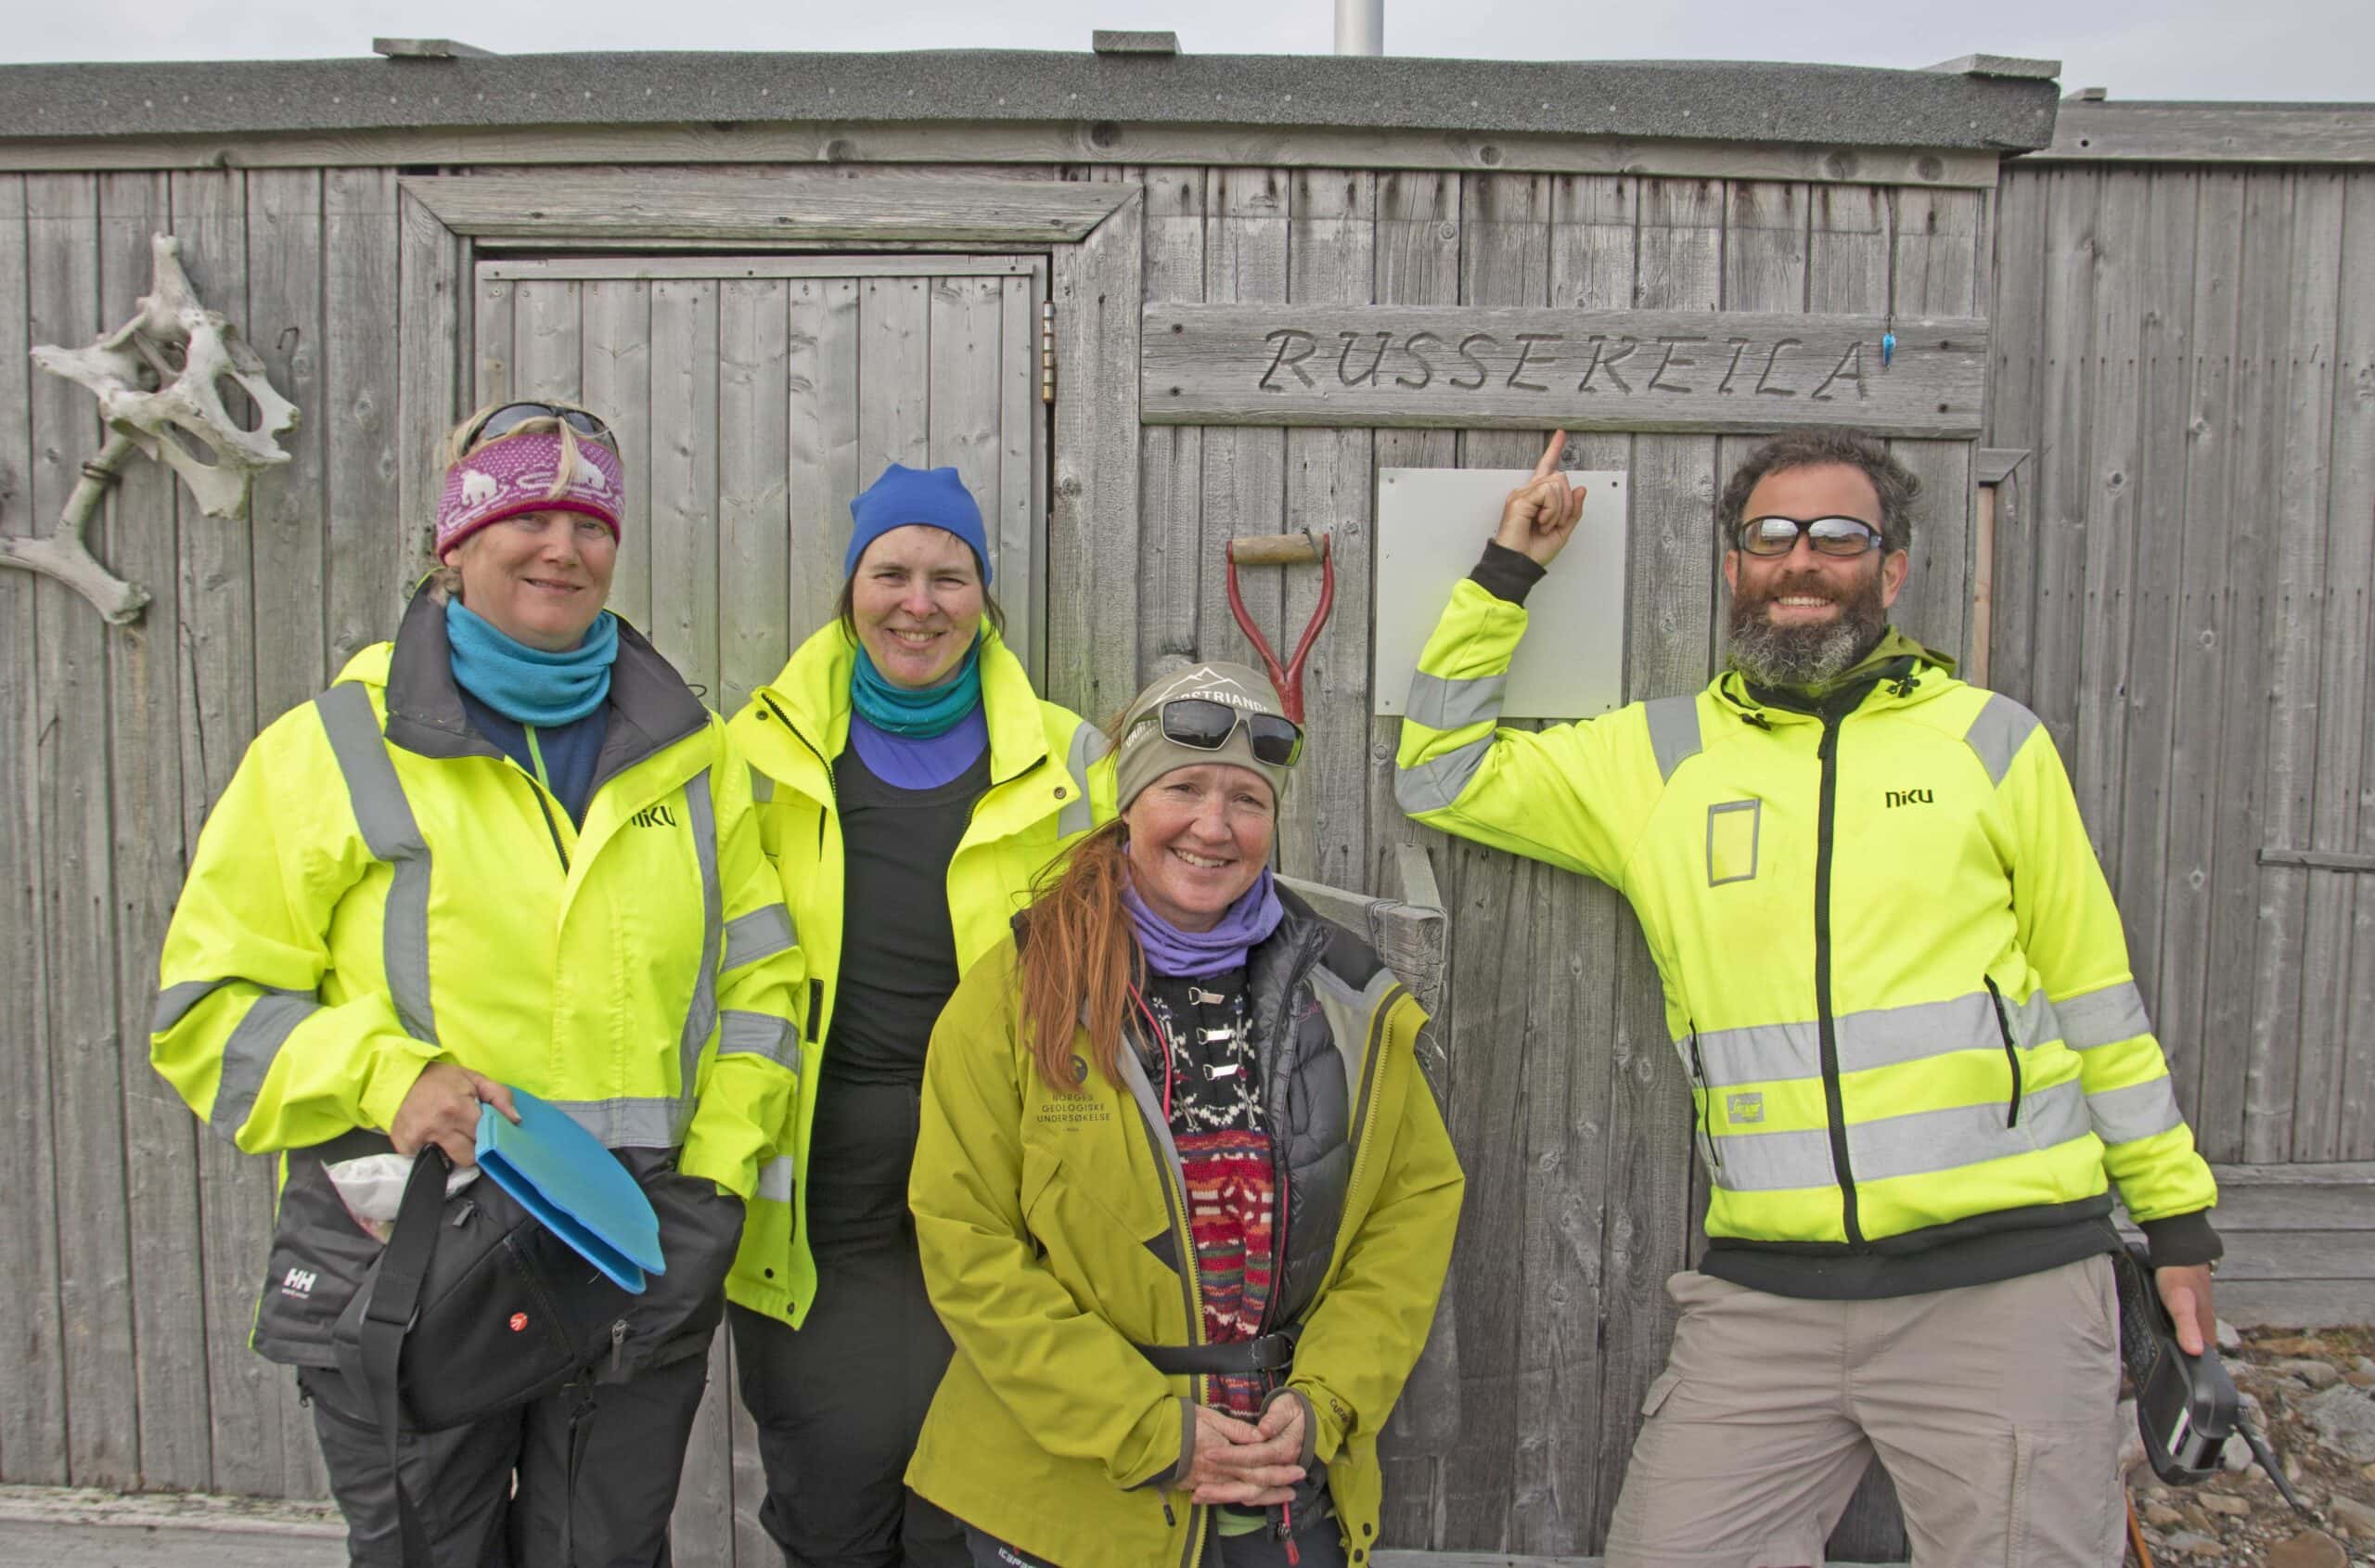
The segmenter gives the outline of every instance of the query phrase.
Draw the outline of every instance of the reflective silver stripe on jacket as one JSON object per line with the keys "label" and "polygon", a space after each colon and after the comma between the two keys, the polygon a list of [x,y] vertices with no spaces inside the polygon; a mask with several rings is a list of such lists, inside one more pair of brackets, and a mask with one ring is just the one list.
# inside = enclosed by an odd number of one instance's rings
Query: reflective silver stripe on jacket
{"label": "reflective silver stripe on jacket", "polygon": [[1506,700],[1508,674],[1462,679],[1438,677],[1420,671],[1413,676],[1405,717],[1431,728],[1445,731],[1496,719]]}
{"label": "reflective silver stripe on jacket", "polygon": [[801,1060],[800,1045],[789,1022],[769,1014],[733,1009],[723,1012],[720,1027],[719,1056],[739,1053],[759,1055],[789,1070],[798,1072]]}
{"label": "reflective silver stripe on jacket", "polygon": [[[2088,1105],[2080,1085],[2073,1080],[2037,1091],[2024,1100],[2018,1129],[2008,1127],[2002,1101],[1912,1113],[1853,1125],[1845,1129],[1850,1159],[1859,1184],[1952,1170],[2017,1154],[2045,1150],[2086,1135],[2090,1129]],[[1713,1175],[1716,1187],[1732,1191],[1797,1190],[1836,1185],[1828,1129],[1814,1128],[1765,1133],[1718,1133],[1715,1146],[1720,1166]]]}
{"label": "reflective silver stripe on jacket", "polygon": [[1662,779],[1669,781],[1681,764],[1702,750],[1695,693],[1652,699],[1644,703],[1652,748]]}
{"label": "reflective silver stripe on jacket", "polygon": [[2139,1084],[2086,1094],[2085,1102],[2094,1128],[2106,1145],[2125,1143],[2172,1131],[2183,1125],[2183,1116],[2176,1099],[2171,1080],[2164,1074]]}
{"label": "reflective silver stripe on jacket", "polygon": [[1394,785],[1397,805],[1406,815],[1415,816],[1452,806],[1468,787],[1496,738],[1490,731],[1476,739],[1416,765],[1397,769]]}
{"label": "reflective silver stripe on jacket", "polygon": [[699,1061],[704,1046],[717,1021],[716,983],[723,943],[723,907],[713,809],[708,788],[709,771],[705,766],[684,786],[687,819],[700,866],[703,900],[701,957],[680,1044],[680,1076],[678,1115],[669,1145],[681,1142],[697,1103],[699,1088]]}
{"label": "reflective silver stripe on jacket", "polygon": [[2123,983],[2070,997],[2054,1005],[2063,1028],[2065,1043],[2074,1050],[2085,1050],[2128,1040],[2150,1033],[2150,1023],[2140,993],[2133,983]]}
{"label": "reflective silver stripe on jacket", "polygon": [[795,1163],[791,1156],[778,1156],[762,1164],[758,1171],[753,1195],[757,1199],[781,1202],[790,1202],[795,1182]]}
{"label": "reflective silver stripe on jacket", "polygon": [[437,1043],[429,964],[429,902],[431,880],[431,855],[408,803],[366,689],[357,683],[339,683],[315,700],[348,790],[356,823],[373,856],[390,865],[393,876],[383,913],[383,963],[392,1000],[407,1034],[426,1043]]}
{"label": "reflective silver stripe on jacket", "polygon": [[[1841,1014],[1835,1020],[1836,1047],[1842,1073],[1898,1065],[1957,1051],[1981,1049],[2000,1053],[2004,1043],[1992,996],[1983,990],[1947,1000]],[[1807,1022],[1704,1032],[1697,1039],[1708,1087],[1764,1084],[1817,1077],[1820,1073],[1818,1024]],[[2053,1040],[2065,1023],[2041,989],[2023,1001],[2004,1003],[2017,1044],[2025,1049]],[[1677,1052],[1688,1058],[1690,1045],[1688,1036],[1675,1042]]]}
{"label": "reflective silver stripe on jacket", "polygon": [[150,1030],[151,1035],[162,1035],[173,1029],[204,998],[222,987],[238,983],[234,978],[225,978],[182,982],[160,991],[153,1010]]}
{"label": "reflective silver stripe on jacket", "polygon": [[771,803],[775,790],[775,780],[754,765],[750,767],[751,793],[754,803],[763,804]]}
{"label": "reflective silver stripe on jacket", "polygon": [[732,970],[789,950],[797,944],[791,919],[782,904],[771,904],[751,912],[725,924],[724,969]]}
{"label": "reflective silver stripe on jacket", "polygon": [[1999,693],[1992,693],[1966,732],[1965,739],[1983,765],[1993,782],[2000,787],[2017,753],[2040,723],[2035,715],[2017,701]]}
{"label": "reflective silver stripe on jacket", "polygon": [[229,1036],[224,1048],[220,1082],[208,1123],[225,1137],[232,1137],[249,1117],[280,1048],[297,1026],[320,1009],[313,995],[269,989],[257,998]]}
{"label": "reflective silver stripe on jacket", "polygon": [[1072,780],[1072,796],[1058,814],[1058,834],[1062,839],[1088,831],[1095,826],[1093,806],[1089,789],[1088,771],[1110,750],[1110,742],[1103,733],[1090,723],[1077,723],[1068,751],[1066,767]]}
{"label": "reflective silver stripe on jacket", "polygon": [[678,1128],[681,1101],[671,1097],[624,1097],[596,1100],[549,1100],[609,1149],[673,1149],[682,1142]]}

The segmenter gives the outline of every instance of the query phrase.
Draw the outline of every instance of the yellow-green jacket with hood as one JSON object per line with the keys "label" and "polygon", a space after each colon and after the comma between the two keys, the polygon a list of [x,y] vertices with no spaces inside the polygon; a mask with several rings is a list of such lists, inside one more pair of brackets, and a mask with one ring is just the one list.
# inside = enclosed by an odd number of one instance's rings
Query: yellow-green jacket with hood
{"label": "yellow-green jacket with hood", "polygon": [[[834,795],[833,765],[848,742],[855,644],[837,620],[803,642],[773,682],[756,691],[728,728],[751,765],[764,842],[800,939],[805,970],[803,1072],[798,1098],[779,1136],[779,1152],[760,1174],[727,1293],[738,1304],[798,1327],[815,1301],[816,1274],[804,1224],[805,1163],[844,939],[844,847]],[[1033,879],[1066,844],[1116,815],[1114,773],[1102,732],[1065,708],[1038,699],[1020,661],[985,622],[979,662],[991,755],[991,780],[949,865],[946,887],[960,974],[1008,935],[1009,923],[1027,900]]]}
{"label": "yellow-green jacket with hood", "polygon": [[[1126,1042],[1119,1085],[1095,1070],[1085,1028],[1072,1040],[1078,1092],[1056,1094],[1043,1082],[1017,1015],[1017,947],[1010,940],[969,973],[940,1019],[929,1055],[910,1198],[927,1287],[956,1347],[906,1474],[916,1491],[991,1536],[1053,1563],[1198,1563],[1213,1514],[1175,1488],[1203,1379],[1160,1373],[1136,1346],[1203,1343],[1201,1297],[1178,1159],[1158,1092]],[[1265,1076],[1294,1075],[1273,1135],[1288,1143],[1325,1136],[1330,1148],[1305,1148],[1304,1188],[1342,1194],[1334,1205],[1283,1194],[1278,1299],[1306,1302],[1286,1387],[1305,1402],[1307,1454],[1324,1463],[1334,1512],[1354,1564],[1375,1548],[1382,1491],[1376,1440],[1423,1344],[1451,1255],[1464,1184],[1456,1155],[1415,1053],[1422,1009],[1363,942],[1320,919],[1282,889],[1287,919],[1251,962],[1254,1016],[1280,1021],[1262,1044]]]}
{"label": "yellow-green jacket with hood", "polygon": [[1525,610],[1464,579],[1421,656],[1398,752],[1397,800],[1418,821],[1606,880],[1632,902],[1663,981],[1668,1030],[1691,1082],[1699,1149],[1711,1175],[1710,1238],[1738,1242],[1897,1251],[2026,1224],[2052,1225],[2108,1212],[2110,1181],[2144,1223],[2198,1213],[2215,1202],[2129,970],[2123,929],[2050,736],[2019,702],[1954,679],[1950,662],[1895,634],[1861,668],[1885,674],[1844,714],[1801,712],[1759,700],[1734,671],[1697,693],[1634,703],[1604,717],[1534,732],[1495,727],[1507,669],[1527,622]]}
{"label": "yellow-green jacket with hood", "polygon": [[204,828],[163,945],[151,1055],[158,1070],[201,1117],[247,1153],[282,1152],[283,1192],[256,1347],[276,1359],[328,1365],[327,1330],[378,1248],[344,1214],[321,1170],[324,1162],[390,1147],[382,1135],[425,1065],[445,1059],[557,1103],[643,1174],[673,1154],[677,1171],[748,1196],[796,1093],[799,956],[726,730],[640,636],[621,623],[608,730],[582,828],[541,784],[471,727],[451,675],[442,604],[417,594],[396,641],[359,651],[327,693],[275,720],[251,744]]}

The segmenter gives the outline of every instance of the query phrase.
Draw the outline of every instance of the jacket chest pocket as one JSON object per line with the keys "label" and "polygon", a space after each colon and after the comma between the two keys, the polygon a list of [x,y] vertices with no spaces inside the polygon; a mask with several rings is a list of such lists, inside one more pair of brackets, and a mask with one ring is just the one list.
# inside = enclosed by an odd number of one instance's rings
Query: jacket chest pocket
{"label": "jacket chest pocket", "polygon": [[1085,1310],[1095,1312],[1135,1339],[1152,1341],[1175,1336],[1182,1264],[1171,1218],[1150,1170],[1110,1168],[1101,1147],[1062,1152],[1029,1140],[1024,1145],[1021,1197],[1025,1227],[1046,1269]]}
{"label": "jacket chest pocket", "polygon": [[1708,887],[1753,880],[1758,871],[1762,819],[1762,800],[1753,798],[1714,803],[1708,809],[1705,834],[1705,866]]}

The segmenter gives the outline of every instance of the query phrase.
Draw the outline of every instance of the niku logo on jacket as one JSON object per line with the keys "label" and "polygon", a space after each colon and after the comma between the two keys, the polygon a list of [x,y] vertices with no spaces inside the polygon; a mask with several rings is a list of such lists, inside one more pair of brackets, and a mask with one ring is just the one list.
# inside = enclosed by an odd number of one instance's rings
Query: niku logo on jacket
{"label": "niku logo on jacket", "polygon": [[674,828],[677,823],[671,807],[665,803],[652,806],[635,814],[631,819],[634,825],[645,828],[659,827]]}
{"label": "niku logo on jacket", "polygon": [[1892,808],[1914,803],[1926,804],[1934,803],[1932,791],[1928,789],[1914,789],[1904,790],[1890,790],[1885,792],[1885,807]]}

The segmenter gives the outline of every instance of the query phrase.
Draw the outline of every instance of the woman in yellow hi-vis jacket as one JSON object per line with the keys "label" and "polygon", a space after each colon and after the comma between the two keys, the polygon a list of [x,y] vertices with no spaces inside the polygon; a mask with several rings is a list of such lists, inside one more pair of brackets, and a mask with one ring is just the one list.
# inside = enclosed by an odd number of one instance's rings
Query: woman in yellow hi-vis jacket
{"label": "woman in yellow hi-vis jacket", "polygon": [[1004,938],[1036,871],[1113,809],[1102,735],[1066,709],[1040,700],[998,631],[982,515],[953,469],[915,471],[894,464],[855,501],[840,611],[732,721],[734,739],[754,769],[765,844],[777,863],[808,968],[802,1088],[782,1154],[763,1172],[729,1289],[740,1392],[757,1424],[769,1487],[761,1520],[790,1560],[809,1568],[892,1568],[963,1562],[955,1523],[910,1497],[901,1476],[951,1348],[925,1294],[906,1200],[926,1046],[934,1022],[964,970]]}
{"label": "woman in yellow hi-vis jacket", "polygon": [[[507,1112],[514,1085],[556,1103],[615,1150],[656,1201],[669,1270],[628,1316],[602,1377],[461,1428],[404,1436],[402,1474],[439,1566],[560,1563],[643,1567],[666,1561],[668,1521],[746,1199],[796,1096],[799,957],[749,799],[749,776],[715,719],[647,641],[603,609],[616,556],[622,470],[609,431],[582,409],[522,403],[482,412],[455,432],[435,539],[442,566],[416,594],[394,640],[357,653],[327,692],[271,724],[251,745],[203,831],[164,946],[152,1059],[194,1110],[244,1151],[281,1156],[281,1202],[253,1343],[313,1392],[332,1389],[331,1331],[380,1246],[348,1212],[324,1167],[359,1156],[437,1146],[469,1164],[481,1101]],[[377,1428],[341,1414],[315,1397],[316,1428],[356,1563],[401,1562],[395,1479]]]}
{"label": "woman in yellow hi-vis jacket", "polygon": [[932,1301],[958,1346],[908,1472],[918,1492],[965,1521],[974,1567],[1363,1568],[1376,1544],[1382,1488],[1376,1440],[1419,1353],[1449,1262],[1464,1179],[1414,1048],[1424,1012],[1364,941],[1321,918],[1268,873],[1278,799],[1303,744],[1256,672],[1216,662],[1170,675],[1138,696],[1118,733],[1120,821],[1085,840],[999,949],[968,974],[933,1035],[911,1198]]}

